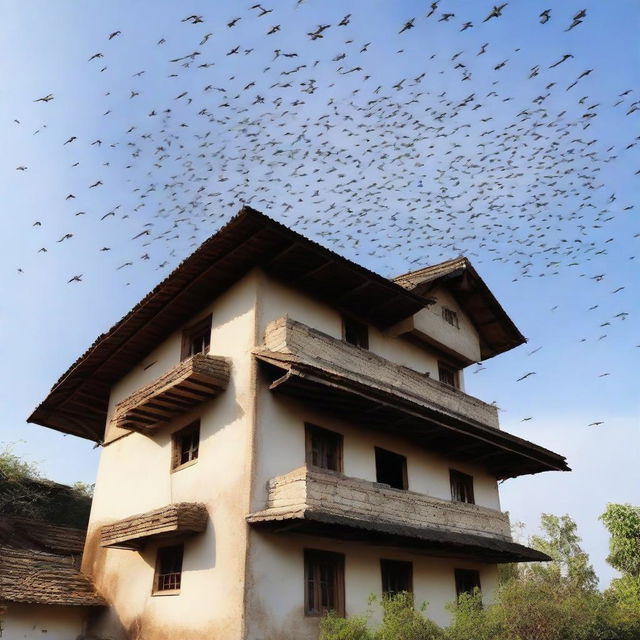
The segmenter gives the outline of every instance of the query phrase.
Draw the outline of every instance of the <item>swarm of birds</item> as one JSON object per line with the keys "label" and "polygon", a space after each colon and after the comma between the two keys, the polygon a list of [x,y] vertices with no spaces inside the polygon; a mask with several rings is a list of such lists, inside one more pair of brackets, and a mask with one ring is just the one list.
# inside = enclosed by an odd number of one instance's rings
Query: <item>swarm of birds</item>
{"label": "swarm of birds", "polygon": [[[149,266],[164,274],[245,203],[361,262],[383,267],[400,255],[406,270],[465,253],[476,262],[497,262],[509,269],[513,281],[569,274],[618,293],[625,288],[598,271],[616,244],[615,225],[635,215],[634,203],[620,202],[603,175],[622,170],[638,185],[640,167],[631,160],[639,142],[640,90],[623,86],[612,96],[598,90],[598,71],[572,53],[574,30],[590,28],[587,9],[548,8],[529,11],[530,29],[554,38],[557,46],[507,50],[498,42],[516,8],[511,3],[458,6],[444,0],[428,4],[427,11],[389,25],[385,39],[369,38],[366,12],[313,17],[299,34],[290,34],[291,9],[303,13],[311,2],[292,2],[253,5],[232,15],[188,13],[176,18],[170,29],[181,36],[175,47],[171,32],[148,34],[146,44],[123,27],[106,30],[102,41],[78,56],[78,64],[88,66],[102,92],[101,110],[85,114],[93,134],[59,130],[46,114],[51,102],[80,100],[82,95],[64,95],[53,85],[31,99],[40,119],[36,130],[26,130],[21,113],[14,120],[30,138],[46,130],[46,144],[57,144],[70,172],[88,167],[94,174],[84,188],[75,181],[60,206],[69,209],[69,226],[54,244],[78,244],[87,230],[77,220],[89,220],[118,241],[117,251],[101,242],[93,249],[114,273]],[[603,340],[630,315],[612,303],[606,315],[598,318],[590,342]],[[144,68],[123,66],[122,50],[147,46],[158,63]],[[605,110],[619,120],[623,141],[610,141],[597,123]],[[460,51],[448,57],[429,44],[433,34],[443,32]],[[42,260],[53,259],[52,247],[42,246],[44,217],[32,223]],[[84,272],[66,277],[69,285],[88,284],[92,270],[79,266]],[[374,53],[389,61],[387,72],[369,62]],[[26,164],[13,165],[15,176],[29,175]],[[528,385],[536,372],[528,371],[515,380]],[[120,118],[117,135],[104,122]],[[406,52],[420,47],[419,59]]]}

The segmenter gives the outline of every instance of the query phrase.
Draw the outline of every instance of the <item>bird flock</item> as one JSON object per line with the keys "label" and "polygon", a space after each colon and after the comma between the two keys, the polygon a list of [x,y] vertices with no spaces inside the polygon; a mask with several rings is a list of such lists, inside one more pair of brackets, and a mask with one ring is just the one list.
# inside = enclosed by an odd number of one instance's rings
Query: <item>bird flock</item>
{"label": "bird flock", "polygon": [[[72,287],[89,285],[96,268],[127,285],[141,269],[164,275],[245,203],[306,235],[377,270],[401,272],[465,253],[477,264],[501,268],[515,284],[533,278],[581,278],[606,291],[606,301],[580,310],[593,319],[593,332],[574,339],[591,343],[607,339],[631,314],[616,304],[629,283],[609,281],[606,264],[617,248],[619,225],[632,229],[637,213],[634,203],[623,200],[608,186],[607,177],[620,172],[638,191],[640,167],[637,157],[640,89],[624,85],[611,95],[598,88],[598,69],[581,61],[571,44],[580,30],[597,29],[588,10],[564,5],[524,11],[531,35],[554,46],[504,45],[516,3],[463,3],[444,0],[417,5],[422,10],[385,28],[368,29],[369,17],[360,4],[343,3],[347,13],[330,11],[318,22],[319,0],[293,0],[269,4],[230,3],[205,13],[184,11],[163,33],[129,34],[123,25],[111,25],[92,51],[78,53],[78,68],[92,76],[92,97],[79,130],[63,130],[46,115],[54,103],[83,101],[82,87],[74,96],[58,92],[54,82],[32,98],[39,122],[30,128],[18,112],[10,126],[23,127],[24,136],[58,148],[69,182],[60,199],[64,225],[50,242],[35,240],[41,259],[55,259],[56,253],[82,242],[84,261],[62,283]],[[50,222],[45,215],[32,216],[27,232],[42,238]],[[16,184],[34,168],[19,160],[15,167]],[[31,260],[16,266],[17,278],[40,266]],[[514,380],[527,385],[537,372],[524,370]],[[444,37],[456,52],[428,44]],[[613,136],[600,121],[620,123]],[[134,48],[145,49],[138,68]],[[299,29],[311,4],[307,27]],[[534,360],[541,345],[526,352]],[[487,368],[482,363],[472,370],[475,375]],[[83,183],[74,173],[93,176]]]}

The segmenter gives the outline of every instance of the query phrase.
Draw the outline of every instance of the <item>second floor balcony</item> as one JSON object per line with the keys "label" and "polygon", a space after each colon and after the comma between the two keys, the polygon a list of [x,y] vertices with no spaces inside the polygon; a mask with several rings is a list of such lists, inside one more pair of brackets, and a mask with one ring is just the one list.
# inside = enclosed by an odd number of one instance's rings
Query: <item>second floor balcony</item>
{"label": "second floor balcony", "polygon": [[293,531],[342,539],[364,540],[373,543],[422,549],[436,555],[457,555],[493,562],[509,562],[547,559],[546,555],[513,542],[511,536],[508,514],[477,505],[445,500],[413,492],[394,489],[382,484],[305,466],[268,481],[265,509],[249,514],[247,520],[252,526],[266,528],[275,531]]}
{"label": "second floor balcony", "polygon": [[527,441],[502,431],[498,427],[497,408],[465,393],[371,352],[344,342],[287,317],[269,323],[265,333],[264,344],[255,351],[256,357],[265,364],[271,380],[270,389],[297,397],[322,409],[334,412],[366,427],[381,429],[405,436],[436,451],[446,452],[450,457],[484,464],[498,479],[548,470],[568,470],[565,459],[561,456]]}

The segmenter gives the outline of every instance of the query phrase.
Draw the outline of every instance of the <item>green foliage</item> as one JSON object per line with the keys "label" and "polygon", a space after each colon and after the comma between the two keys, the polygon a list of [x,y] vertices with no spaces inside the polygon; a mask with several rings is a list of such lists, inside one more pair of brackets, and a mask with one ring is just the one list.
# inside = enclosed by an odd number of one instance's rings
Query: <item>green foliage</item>
{"label": "green foliage", "polygon": [[[463,595],[448,606],[452,623],[445,629],[440,628],[424,616],[424,607],[416,610],[411,594],[402,594],[382,600],[383,612],[382,623],[373,629],[370,624],[371,611],[367,616],[342,620],[332,615],[322,620],[320,640],[640,640],[640,578],[629,572],[613,582],[612,587],[602,594],[595,588],[597,582],[587,554],[580,548],[575,522],[568,516],[542,515],[542,535],[534,539],[533,544],[552,558],[551,562],[514,565],[503,571],[493,603],[483,605],[481,594]],[[623,549],[621,565],[633,571],[635,558],[633,550],[627,555],[627,539],[635,540],[635,512],[624,509],[614,509],[610,506],[603,518],[612,535],[624,538],[619,548]]]}
{"label": "green foliage", "polygon": [[394,596],[382,598],[383,618],[382,624],[373,635],[374,640],[438,640],[444,637],[442,630],[433,622],[423,615],[426,608],[426,602],[419,609],[415,609],[413,595],[402,591]]}
{"label": "green foliage", "polygon": [[579,544],[581,540],[577,533],[577,524],[567,515],[560,517],[548,514],[541,514],[541,527],[545,535],[532,537],[530,545],[546,554],[552,558],[552,562],[532,565],[531,570],[542,575],[548,581],[571,586],[577,589],[593,590],[597,588],[598,580],[594,570],[589,561],[588,555],[582,550]]}
{"label": "green foliage", "polygon": [[610,542],[610,553],[607,560],[610,564],[624,575],[628,575],[636,578],[640,577],[640,507],[624,504],[608,504],[605,512],[600,517],[611,535]]}
{"label": "green foliage", "polygon": [[43,520],[56,525],[84,528],[87,524],[91,505],[92,485],[77,483],[72,487],[58,484],[42,478],[37,465],[25,461],[15,454],[9,444],[0,450],[0,511],[3,515],[25,517],[38,520]]}
{"label": "green foliage", "polygon": [[356,616],[348,618],[343,618],[338,616],[332,612],[323,617],[320,624],[320,640],[373,640],[373,637],[368,628],[368,616]]}
{"label": "green foliage", "polygon": [[[345,619],[340,618],[334,614],[329,614],[322,619],[320,626],[320,640],[445,640],[444,633],[440,627],[423,615],[426,605],[422,605],[419,610],[414,607],[413,595],[406,593],[400,593],[390,597],[383,597],[381,601],[382,613],[382,621],[374,630],[369,626],[372,610],[363,616],[358,616]],[[371,605],[379,602],[373,595],[370,600]]]}
{"label": "green foliage", "polygon": [[83,496],[92,499],[94,492],[95,484],[86,483],[81,481],[76,481],[71,487],[79,496]]}

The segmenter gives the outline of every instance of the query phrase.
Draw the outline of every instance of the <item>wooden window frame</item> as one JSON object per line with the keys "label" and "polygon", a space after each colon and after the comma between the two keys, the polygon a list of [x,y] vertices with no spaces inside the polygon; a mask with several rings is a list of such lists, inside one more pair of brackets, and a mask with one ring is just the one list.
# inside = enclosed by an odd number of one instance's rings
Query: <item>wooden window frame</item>
{"label": "wooden window frame", "polygon": [[[343,340],[349,344],[356,347],[368,350],[369,348],[369,326],[366,324],[350,316],[344,315],[342,317],[342,332]],[[349,324],[351,324],[357,335],[357,338],[355,342],[349,341],[347,338]]]}
{"label": "wooden window frame", "polygon": [[[405,491],[409,489],[407,467],[407,457],[401,454],[377,446],[374,447],[376,468],[376,482],[389,485],[392,488]],[[380,475],[379,470],[379,454],[395,456],[402,459],[402,467],[401,471],[402,479],[402,487],[395,487],[379,479]]]}
{"label": "wooden window frame", "polygon": [[[382,592],[383,596],[394,595],[403,591],[413,594],[413,563],[409,561],[400,560],[380,559],[381,574]],[[385,582],[388,582],[389,572],[397,571],[395,570],[406,571],[407,573],[406,580],[408,588],[397,591],[385,590]]]}
{"label": "wooden window frame", "polygon": [[[438,380],[443,384],[445,384],[451,388],[460,389],[460,381],[459,368],[452,365],[447,362],[438,360]],[[453,385],[447,382],[442,380],[442,373],[444,372],[452,375],[453,379]]]}
{"label": "wooden window frame", "polygon": [[[200,449],[200,420],[198,419],[176,431],[172,435],[171,471],[174,472],[195,464],[198,462]],[[182,440],[184,436],[196,431],[198,435],[198,442],[196,454],[185,462],[181,462],[183,450]]]}
{"label": "wooden window frame", "polygon": [[207,334],[208,330],[209,340],[207,344],[206,350],[197,352],[198,353],[208,353],[210,348],[212,323],[212,314],[209,315],[184,329],[182,334],[181,351],[181,361],[182,361],[196,354],[192,352],[192,345],[194,338],[200,334]]}
{"label": "wooden window frame", "polygon": [[[451,497],[452,501],[470,504],[475,504],[474,485],[474,481],[473,476],[455,469],[450,469],[450,479]],[[464,491],[465,495],[471,499],[464,500],[460,500],[455,497],[454,485],[459,482],[466,484]]]}
{"label": "wooden window frame", "polygon": [[[342,434],[310,423],[305,423],[305,457],[307,466],[312,468],[329,470],[343,473],[343,444],[344,438]],[[320,466],[313,464],[313,436],[324,437],[335,441],[336,451],[336,470],[326,466]]]}
{"label": "wooden window frame", "polygon": [[[460,597],[461,594],[466,593],[473,593],[476,586],[481,593],[480,571],[476,570],[455,568],[454,571],[456,594],[456,599]],[[474,582],[474,587],[470,592],[468,589],[464,589],[462,585],[464,583],[469,583]]]}
{"label": "wooden window frame", "polygon": [[[184,544],[175,544],[159,547],[156,551],[156,558],[153,583],[152,595],[176,595],[180,593],[182,581],[184,554]],[[163,558],[163,554],[167,554],[169,551],[176,552],[179,548],[180,561],[179,559],[180,568],[178,572],[165,573],[161,573]],[[165,576],[177,575],[177,585],[172,588],[164,588],[162,578]]]}
{"label": "wooden window frame", "polygon": [[[342,617],[346,617],[345,606],[345,554],[314,549],[304,548],[304,613],[306,617],[320,617],[330,610]],[[319,562],[327,563],[333,567],[333,588],[336,606],[333,610],[321,607],[321,597],[319,579]],[[311,597],[313,601],[313,608],[309,607]],[[313,595],[309,592],[313,588]]]}
{"label": "wooden window frame", "polygon": [[444,321],[452,326],[457,329],[459,329],[459,321],[457,312],[449,308],[442,306],[442,317]]}

